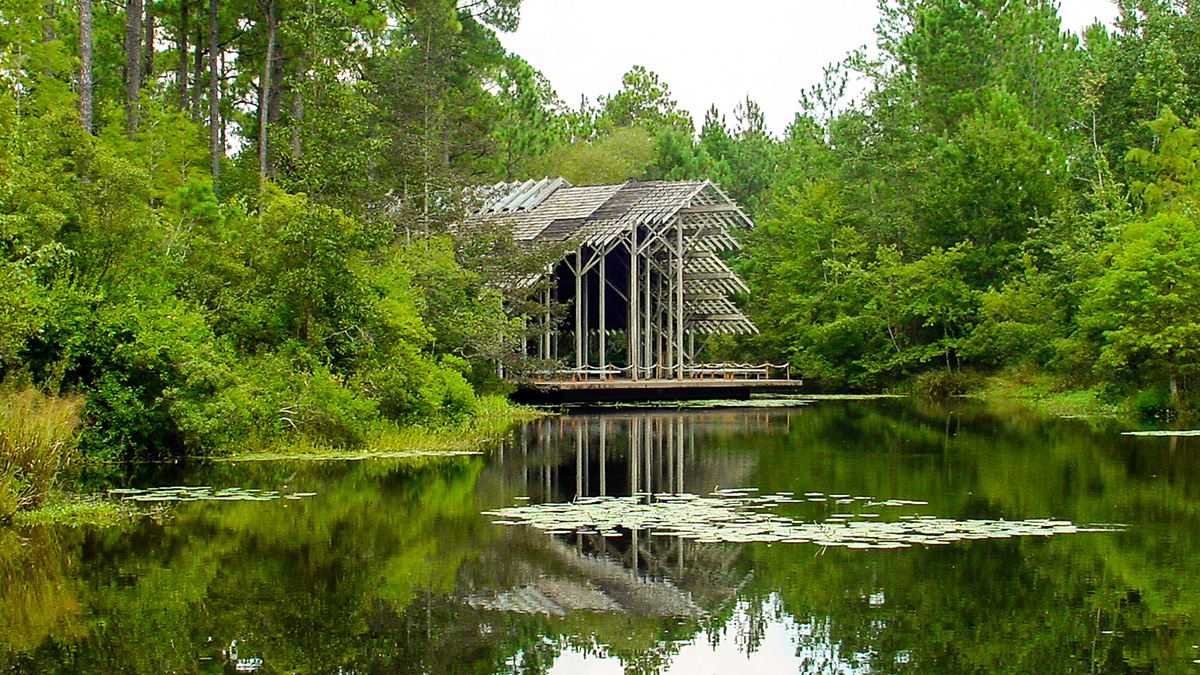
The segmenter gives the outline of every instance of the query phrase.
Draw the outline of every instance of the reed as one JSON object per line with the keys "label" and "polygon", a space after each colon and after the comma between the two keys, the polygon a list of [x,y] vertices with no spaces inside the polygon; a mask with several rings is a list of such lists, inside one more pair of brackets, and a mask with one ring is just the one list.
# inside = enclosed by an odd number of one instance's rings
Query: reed
{"label": "reed", "polygon": [[36,507],[45,499],[59,475],[75,457],[83,398],[76,396],[50,396],[30,388],[0,391],[0,522],[8,522],[16,512]]}

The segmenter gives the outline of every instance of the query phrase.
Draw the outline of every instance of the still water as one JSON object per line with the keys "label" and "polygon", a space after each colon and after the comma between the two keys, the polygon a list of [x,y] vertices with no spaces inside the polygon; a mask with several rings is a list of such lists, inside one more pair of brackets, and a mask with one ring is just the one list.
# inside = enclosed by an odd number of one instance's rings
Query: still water
{"label": "still water", "polygon": [[431,465],[392,460],[307,463],[225,463],[143,476],[124,488],[188,486],[140,522],[110,529],[41,529],[0,533],[0,673],[839,673],[1200,673],[1200,438],[1130,437],[1114,422],[1047,419],[972,403],[944,406],[894,401],[822,401],[790,408],[608,411],[543,419],[517,428],[500,448]]}

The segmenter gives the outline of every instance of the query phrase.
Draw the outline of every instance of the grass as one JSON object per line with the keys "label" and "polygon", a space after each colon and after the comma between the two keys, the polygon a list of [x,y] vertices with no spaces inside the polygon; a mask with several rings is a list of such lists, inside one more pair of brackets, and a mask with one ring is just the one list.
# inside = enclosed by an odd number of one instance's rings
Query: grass
{"label": "grass", "polygon": [[5,390],[0,395],[0,522],[10,521],[17,512],[39,506],[50,493],[60,472],[70,464],[76,453],[76,431],[79,426],[83,399],[75,396],[60,397],[47,395],[31,388]]}
{"label": "grass", "polygon": [[105,499],[99,495],[80,495],[54,491],[40,506],[17,513],[12,522],[19,526],[56,525],[110,527],[132,522],[146,515],[146,511],[127,503]]}
{"label": "grass", "polygon": [[236,451],[220,461],[267,461],[287,459],[322,460],[356,460],[376,458],[448,456],[482,453],[483,449],[500,440],[514,423],[547,415],[541,410],[513,404],[501,396],[482,397],[475,412],[465,421],[453,424],[397,426],[382,426],[363,448],[339,448],[308,437],[296,437],[269,450]]}
{"label": "grass", "polygon": [[1017,369],[1009,369],[986,378],[978,388],[971,392],[971,396],[989,401],[1010,402],[1016,403],[1048,415],[1062,417],[1117,417],[1127,415],[1129,411],[1124,406],[1107,401],[1094,389],[1072,387],[1052,375]]}

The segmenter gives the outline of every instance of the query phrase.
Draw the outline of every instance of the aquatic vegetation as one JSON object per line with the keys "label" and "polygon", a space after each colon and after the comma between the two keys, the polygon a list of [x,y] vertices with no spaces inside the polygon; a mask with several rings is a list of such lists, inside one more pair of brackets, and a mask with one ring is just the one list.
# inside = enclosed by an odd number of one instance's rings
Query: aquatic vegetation
{"label": "aquatic vegetation", "polygon": [[280,499],[297,500],[317,495],[312,492],[300,492],[286,493],[232,487],[215,490],[210,486],[169,486],[144,489],[125,488],[109,490],[109,494],[121,497],[122,499],[140,502],[180,502],[203,501],[271,501]]}
{"label": "aquatic vegetation", "polygon": [[1121,525],[1077,525],[1063,520],[1035,519],[1016,521],[971,519],[957,520],[927,515],[902,514],[890,521],[877,512],[836,513],[819,522],[806,522],[770,512],[773,505],[811,501],[828,501],[886,508],[921,506],[924,502],[909,500],[877,500],[872,497],[810,493],[800,499],[789,493],[754,496],[754,488],[717,490],[707,497],[690,494],[645,494],[628,497],[588,497],[569,503],[548,503],[508,507],[484,512],[500,519],[492,522],[504,525],[527,525],[551,534],[578,533],[617,537],[619,529],[650,530],[653,534],[693,539],[703,542],[751,543],[755,542],[807,543],[863,549],[905,548],[915,545],[939,545],[968,540],[1118,531]]}
{"label": "aquatic vegetation", "polygon": [[60,473],[71,461],[75,454],[77,438],[75,432],[80,422],[81,398],[48,396],[33,388],[0,393],[0,522],[9,521],[16,512],[37,506],[46,498]]}
{"label": "aquatic vegetation", "polygon": [[100,494],[79,494],[56,491],[37,507],[18,513],[13,520],[18,527],[26,527],[36,525],[63,525],[73,527],[87,526],[92,527],[113,527],[127,525],[147,515],[158,516],[152,509],[141,507],[129,502],[106,499]]}
{"label": "aquatic vegetation", "polygon": [[1200,430],[1159,430],[1157,431],[1132,431],[1122,432],[1122,435],[1133,436],[1162,437],[1181,437],[1200,436]]}

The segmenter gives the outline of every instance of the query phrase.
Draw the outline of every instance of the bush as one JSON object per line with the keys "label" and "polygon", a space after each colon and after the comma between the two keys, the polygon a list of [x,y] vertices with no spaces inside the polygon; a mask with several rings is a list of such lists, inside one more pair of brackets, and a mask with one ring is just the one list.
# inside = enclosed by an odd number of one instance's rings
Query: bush
{"label": "bush", "polygon": [[914,393],[932,399],[939,399],[963,395],[969,392],[977,383],[978,377],[973,373],[967,371],[950,369],[940,369],[923,373],[915,377],[911,385]]}
{"label": "bush", "polygon": [[1135,394],[1130,402],[1130,406],[1138,417],[1148,419],[1166,417],[1170,411],[1171,403],[1169,391],[1163,386],[1155,386],[1140,391]]}
{"label": "bush", "polygon": [[36,507],[45,498],[59,474],[74,457],[77,439],[75,432],[79,425],[83,399],[75,396],[59,397],[47,396],[31,388],[0,393],[0,521],[8,521],[16,511]]}

